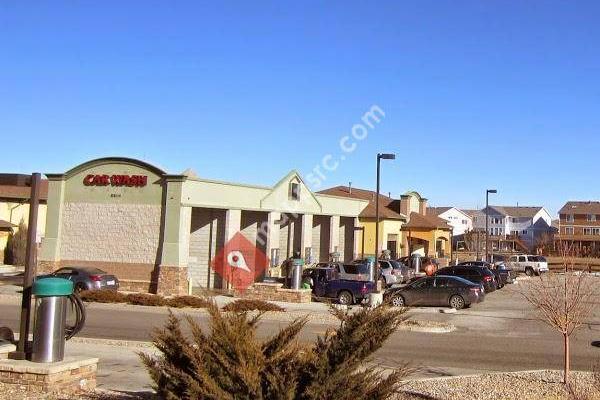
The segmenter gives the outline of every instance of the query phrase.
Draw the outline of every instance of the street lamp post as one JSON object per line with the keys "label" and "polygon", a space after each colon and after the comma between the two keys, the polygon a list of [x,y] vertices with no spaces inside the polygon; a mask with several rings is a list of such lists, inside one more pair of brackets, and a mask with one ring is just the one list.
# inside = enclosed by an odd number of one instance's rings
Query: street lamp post
{"label": "street lamp post", "polygon": [[375,206],[376,208],[376,221],[375,244],[375,250],[376,268],[379,266],[377,261],[379,256],[379,248],[378,250],[379,242],[379,204],[380,182],[380,159],[395,160],[395,154],[389,153],[378,153],[377,156],[376,192]]}
{"label": "street lamp post", "polygon": [[488,229],[489,221],[489,209],[488,211],[489,203],[489,194],[496,194],[498,190],[494,189],[490,189],[486,190],[486,206],[485,211],[486,225],[485,223],[486,229],[485,254],[485,261],[489,263],[489,227]]}

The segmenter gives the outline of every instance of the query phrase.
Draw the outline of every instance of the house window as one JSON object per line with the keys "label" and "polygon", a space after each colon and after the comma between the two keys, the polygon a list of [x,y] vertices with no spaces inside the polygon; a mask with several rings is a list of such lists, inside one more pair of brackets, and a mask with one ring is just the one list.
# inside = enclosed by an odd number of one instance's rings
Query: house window
{"label": "house window", "polygon": [[464,220],[463,218],[462,223],[463,225],[467,225],[467,220]]}
{"label": "house window", "polygon": [[573,235],[574,233],[574,227],[565,227],[564,229],[564,233],[567,235]]}
{"label": "house window", "polygon": [[522,233],[522,235],[527,235],[528,233],[528,231],[527,230],[523,230]]}
{"label": "house window", "polygon": [[569,222],[574,222],[574,214],[567,214],[566,217],[566,221]]}
{"label": "house window", "polygon": [[300,187],[299,183],[292,182],[291,184],[290,182],[290,199],[292,200],[299,201],[300,199]]}
{"label": "house window", "polygon": [[588,214],[587,217],[587,221],[590,222],[595,222],[596,220],[596,215],[594,214]]}

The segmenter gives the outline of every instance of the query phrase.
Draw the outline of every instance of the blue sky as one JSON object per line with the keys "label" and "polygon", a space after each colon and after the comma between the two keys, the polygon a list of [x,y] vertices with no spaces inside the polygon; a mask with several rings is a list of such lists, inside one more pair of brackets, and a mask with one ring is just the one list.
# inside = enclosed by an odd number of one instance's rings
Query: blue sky
{"label": "blue sky", "polygon": [[600,37],[598,2],[537,1],[519,2],[494,1],[284,2],[40,1],[4,1],[0,3],[0,127],[4,141],[0,172],[61,172],[91,158],[113,155],[141,158],[176,174],[191,166],[202,177],[271,186],[293,168],[307,176],[326,154],[340,155],[339,142],[375,103],[386,115],[334,171],[327,171],[323,187],[352,182],[355,187],[374,188],[376,152],[396,152],[397,160],[384,163],[381,190],[396,196],[410,189],[420,191],[433,205],[482,206],[486,187],[499,189],[494,204],[544,205],[553,213],[568,199],[600,199],[596,156],[600,142],[600,54],[597,47]]}

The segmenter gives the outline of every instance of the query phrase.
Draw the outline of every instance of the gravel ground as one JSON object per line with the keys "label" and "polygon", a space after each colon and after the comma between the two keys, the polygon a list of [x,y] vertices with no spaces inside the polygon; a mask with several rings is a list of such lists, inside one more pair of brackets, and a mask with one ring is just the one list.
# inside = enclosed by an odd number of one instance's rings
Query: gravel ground
{"label": "gravel ground", "polygon": [[499,373],[465,377],[440,378],[410,381],[404,386],[403,395],[398,399],[407,400],[423,399],[450,400],[469,400],[473,399],[484,400],[490,399],[521,400],[563,399],[576,400],[600,400],[600,388],[597,382],[594,386],[592,374],[587,372],[574,372],[571,379],[574,388],[578,396],[568,397],[561,382],[563,373],[556,371],[533,371],[531,372]]}
{"label": "gravel ground", "polygon": [[[403,388],[403,394],[399,395],[398,400],[415,400],[419,399],[440,400],[493,400],[499,399],[508,400],[600,400],[600,388],[598,384],[594,385],[592,374],[585,372],[574,372],[571,379],[577,395],[570,398],[565,392],[561,383],[562,375],[560,371],[532,371],[530,372],[500,373],[463,377],[442,378],[408,381]],[[139,394],[100,390],[84,395],[75,396],[32,394],[12,389],[0,383],[0,400],[73,400],[77,399],[92,400],[154,400],[155,396],[149,393]]]}

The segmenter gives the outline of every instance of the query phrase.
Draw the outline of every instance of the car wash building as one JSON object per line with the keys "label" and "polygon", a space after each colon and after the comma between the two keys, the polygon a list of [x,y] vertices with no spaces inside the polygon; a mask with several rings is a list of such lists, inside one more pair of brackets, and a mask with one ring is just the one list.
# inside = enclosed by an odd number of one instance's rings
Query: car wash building
{"label": "car wash building", "polygon": [[223,182],[196,177],[194,173],[170,174],[155,166],[135,159],[111,157],[89,161],[60,174],[49,174],[46,227],[38,262],[38,271],[51,271],[66,266],[94,266],[113,274],[119,278],[123,290],[158,292],[164,294],[185,294],[197,289],[226,289],[230,283],[214,265],[231,262],[230,243],[244,241],[244,260],[252,266],[254,281],[260,281],[265,276],[279,275],[282,262],[296,253],[309,262],[326,261],[333,255],[343,261],[350,261],[359,252],[357,239],[358,215],[367,205],[368,201],[312,193],[297,172],[292,171],[272,187]]}

